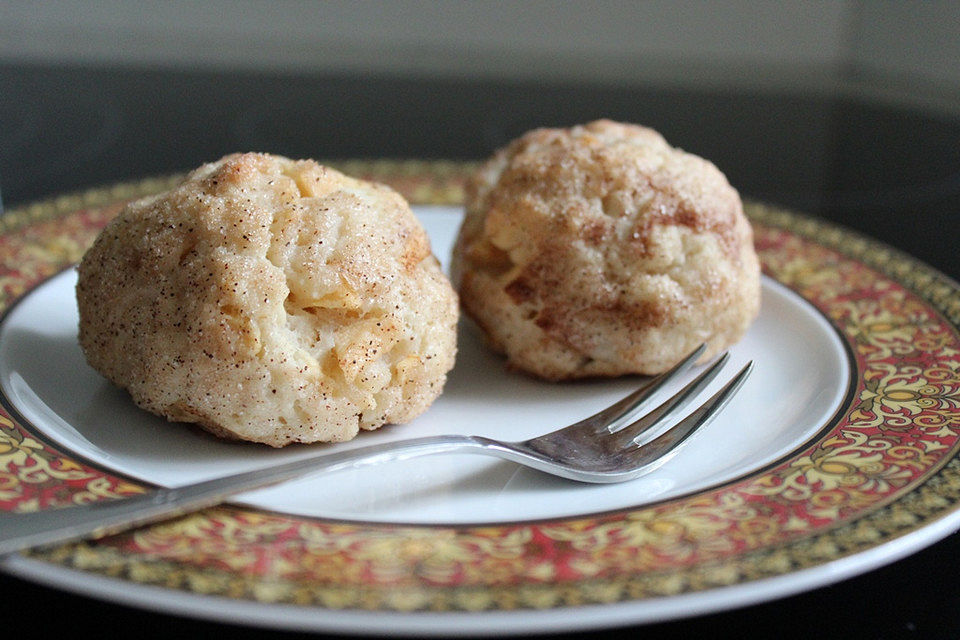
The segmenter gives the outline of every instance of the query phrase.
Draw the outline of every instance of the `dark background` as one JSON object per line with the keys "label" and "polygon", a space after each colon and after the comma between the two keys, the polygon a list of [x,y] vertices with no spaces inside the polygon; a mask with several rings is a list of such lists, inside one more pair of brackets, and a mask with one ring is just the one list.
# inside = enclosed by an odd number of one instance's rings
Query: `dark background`
{"label": "dark background", "polygon": [[0,66],[0,191],[7,207],[57,193],[110,182],[185,171],[234,151],[260,151],[320,159],[390,157],[481,159],[511,139],[534,127],[569,125],[603,117],[644,124],[659,130],[672,144],[714,161],[743,195],[825,217],[897,245],[951,275],[956,275],[954,235],[960,192],[960,118],[881,104],[835,94],[814,95],[774,92],[454,80],[417,80],[149,70]]}
{"label": "dark background", "polygon": [[[744,196],[796,209],[861,231],[915,256],[956,279],[960,274],[956,228],[960,206],[960,117],[855,97],[839,91],[809,93],[583,84],[450,80],[407,80],[361,77],[57,67],[21,64],[0,66],[0,192],[7,208],[68,191],[142,177],[181,172],[234,151],[261,151],[322,159],[393,157],[480,159],[522,132],[538,126],[567,125],[603,117],[645,124],[660,130],[671,143],[714,161]],[[960,638],[960,581],[954,577],[960,562],[960,538],[953,536],[913,556],[860,577],[797,596],[738,610],[657,625],[556,637],[589,638],[647,635],[657,638],[719,637],[846,638]],[[27,621],[33,635],[169,637],[222,634],[235,638],[288,637],[298,635],[196,621],[118,606],[63,593],[0,575],[4,619]]]}

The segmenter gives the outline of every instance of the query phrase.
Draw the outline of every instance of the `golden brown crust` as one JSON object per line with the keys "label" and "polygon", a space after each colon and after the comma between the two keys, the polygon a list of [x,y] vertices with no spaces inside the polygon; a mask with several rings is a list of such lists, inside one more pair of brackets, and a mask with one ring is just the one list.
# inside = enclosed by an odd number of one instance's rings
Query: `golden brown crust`
{"label": "golden brown crust", "polygon": [[550,379],[660,372],[702,342],[709,342],[709,356],[741,338],[759,308],[759,265],[739,196],[712,163],[670,147],[657,132],[647,128],[603,120],[567,129],[541,129],[530,132],[496,153],[476,174],[467,187],[466,216],[454,251],[453,272],[465,311],[474,318],[514,367]]}
{"label": "golden brown crust", "polygon": [[215,434],[280,446],[292,442],[334,441],[352,438],[359,430],[409,420],[425,410],[440,392],[455,355],[456,297],[431,254],[429,240],[402,197],[384,186],[353,179],[310,161],[296,161],[264,154],[241,154],[199,168],[170,192],[131,203],[105,228],[80,264],[77,294],[80,313],[80,341],[90,364],[113,382],[129,390],[137,404],[170,419],[197,423]]}

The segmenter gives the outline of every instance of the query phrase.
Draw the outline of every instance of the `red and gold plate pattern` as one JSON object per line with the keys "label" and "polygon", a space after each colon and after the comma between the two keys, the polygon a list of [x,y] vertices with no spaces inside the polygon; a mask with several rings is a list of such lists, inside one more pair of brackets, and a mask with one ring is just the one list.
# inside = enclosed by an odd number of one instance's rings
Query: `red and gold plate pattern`
{"label": "red and gold plate pattern", "polygon": [[[765,273],[802,296],[830,320],[849,350],[853,374],[850,392],[836,418],[803,448],[766,467],[718,487],[614,513],[541,521],[474,526],[406,525],[328,521],[231,506],[218,507],[112,537],[29,552],[28,560],[132,583],[267,605],[285,604],[314,609],[392,612],[497,612],[653,601],[747,584],[841,561],[957,518],[960,495],[960,338],[960,290],[951,280],[899,252],[823,222],[762,205],[748,204]],[[11,211],[0,222],[0,309],[7,310],[24,293],[76,261],[124,200],[165,188],[172,178],[96,190]],[[0,415],[0,511],[35,511],[116,498],[149,490],[147,486],[94,467],[57,450],[5,408]],[[346,171],[391,184],[415,204],[457,204],[465,178],[474,165],[448,162],[359,162],[344,163]]]}

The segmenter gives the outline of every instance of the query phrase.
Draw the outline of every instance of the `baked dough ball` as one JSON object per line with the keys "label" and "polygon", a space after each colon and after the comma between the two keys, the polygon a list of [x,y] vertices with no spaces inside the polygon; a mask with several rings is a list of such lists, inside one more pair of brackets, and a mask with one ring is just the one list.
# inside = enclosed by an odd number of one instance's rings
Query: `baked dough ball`
{"label": "baked dough ball", "polygon": [[464,308],[514,367],[548,379],[659,373],[705,341],[708,345],[705,360],[740,339],[758,312],[760,293],[759,265],[740,198],[721,172],[708,161],[669,146],[658,132],[642,127],[603,120],[567,129],[533,130],[496,153],[478,172],[467,188],[466,215],[455,246],[452,273]]}
{"label": "baked dough ball", "polygon": [[387,187],[355,179],[314,163],[261,154],[242,154],[200,167],[169,192],[130,203],[101,233],[80,264],[77,291],[80,316],[80,343],[90,364],[115,384],[126,388],[139,406],[172,420],[197,423],[217,435],[279,446],[294,442],[344,441],[363,430],[408,421],[424,411],[440,393],[455,359],[457,297],[431,253],[428,238],[403,198]]}

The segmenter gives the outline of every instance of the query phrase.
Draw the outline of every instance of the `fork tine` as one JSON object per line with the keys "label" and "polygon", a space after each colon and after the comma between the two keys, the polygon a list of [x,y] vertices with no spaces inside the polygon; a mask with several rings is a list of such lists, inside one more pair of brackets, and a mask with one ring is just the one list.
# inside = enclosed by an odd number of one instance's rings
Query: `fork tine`
{"label": "fork tine", "polygon": [[725,406],[740,388],[752,370],[754,361],[750,361],[721,389],[702,405],[673,427],[650,442],[638,447],[628,454],[637,468],[656,468],[648,466],[653,462],[658,466],[674,455],[693,433],[711,421]]}
{"label": "fork tine", "polygon": [[681,410],[707,386],[716,376],[729,359],[729,354],[725,353],[702,373],[678,392],[654,409],[631,424],[614,433],[611,442],[611,448],[618,449],[625,447],[651,429],[662,423]]}
{"label": "fork tine", "polygon": [[657,391],[668,382],[684,373],[706,350],[706,344],[702,344],[670,369],[645,382],[636,390],[619,401],[593,415],[565,428],[569,429],[587,427],[599,427],[612,432],[620,428],[636,411],[642,405]]}

